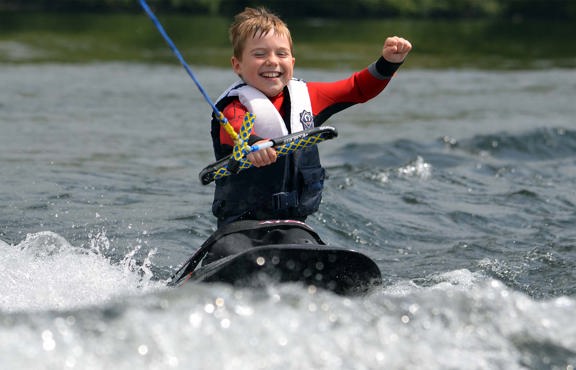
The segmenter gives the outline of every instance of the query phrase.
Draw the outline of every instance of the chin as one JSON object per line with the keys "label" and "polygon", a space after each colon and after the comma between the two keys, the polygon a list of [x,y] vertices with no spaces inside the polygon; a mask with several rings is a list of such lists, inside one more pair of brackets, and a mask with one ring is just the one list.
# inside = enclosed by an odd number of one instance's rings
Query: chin
{"label": "chin", "polygon": [[280,93],[281,91],[282,93],[283,88],[281,89],[267,89],[261,90],[266,96],[270,97],[274,97]]}

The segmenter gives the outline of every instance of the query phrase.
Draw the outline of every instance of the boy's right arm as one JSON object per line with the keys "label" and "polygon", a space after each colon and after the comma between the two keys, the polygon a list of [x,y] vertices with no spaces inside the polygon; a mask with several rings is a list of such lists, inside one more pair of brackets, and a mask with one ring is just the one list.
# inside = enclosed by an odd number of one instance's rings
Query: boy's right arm
{"label": "boy's right arm", "polygon": [[[247,111],[247,110],[238,100],[234,100],[224,108],[222,112],[236,132],[239,132],[242,125],[244,117]],[[231,147],[235,146],[233,140],[223,127],[221,125],[220,130],[220,145],[227,145]]]}
{"label": "boy's right arm", "polygon": [[[239,132],[243,122],[247,110],[239,101],[235,100],[223,109],[223,113],[236,132]],[[273,148],[267,148],[247,154],[247,159],[253,163],[255,167],[262,167],[273,163],[277,160],[276,150]],[[226,147],[226,151],[232,152],[234,142],[222,126],[220,129],[220,144]],[[253,129],[249,141],[249,145],[265,143],[268,140],[261,138],[254,134]]]}

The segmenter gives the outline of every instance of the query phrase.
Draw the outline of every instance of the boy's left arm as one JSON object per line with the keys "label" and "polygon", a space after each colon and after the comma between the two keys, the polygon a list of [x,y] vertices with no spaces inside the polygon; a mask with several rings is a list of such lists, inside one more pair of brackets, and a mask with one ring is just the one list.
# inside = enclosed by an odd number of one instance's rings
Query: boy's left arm
{"label": "boy's left arm", "polygon": [[412,48],[410,42],[402,38],[395,36],[386,38],[382,50],[381,57],[364,70],[355,73],[346,79],[332,82],[307,82],[312,102],[312,108],[315,119],[315,125],[319,126],[334,114],[352,105],[365,102],[376,96],[385,88]]}

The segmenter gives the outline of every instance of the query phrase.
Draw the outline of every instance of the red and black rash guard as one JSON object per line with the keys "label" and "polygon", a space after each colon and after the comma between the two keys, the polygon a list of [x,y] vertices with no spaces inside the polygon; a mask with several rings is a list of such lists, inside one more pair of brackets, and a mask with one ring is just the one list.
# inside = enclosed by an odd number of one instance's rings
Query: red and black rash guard
{"label": "red and black rash guard", "polygon": [[[311,214],[317,211],[320,204],[325,176],[325,170],[321,165],[317,147],[313,146],[278,158],[276,162],[268,166],[254,168],[216,180],[216,184],[212,209],[213,213],[218,219],[218,227],[240,220],[255,220],[288,219],[303,221]],[[390,63],[381,58],[377,62],[345,79],[333,82],[307,82],[306,86],[310,97],[314,126],[320,126],[332,115],[350,106],[368,101],[378,95],[387,85],[400,64]],[[247,109],[239,102],[238,97],[226,97],[216,104],[237,132],[240,130]],[[232,152],[233,142],[214,116],[212,126],[212,136],[216,158],[219,159]],[[286,87],[283,92],[270,100],[279,112],[290,132],[290,97]],[[253,132],[249,140],[251,144],[260,139]]]}
{"label": "red and black rash guard", "polygon": [[[400,64],[388,62],[381,57],[377,62],[345,79],[332,82],[306,82],[311,101],[315,126],[320,126],[332,115],[355,104],[363,103],[377,96],[388,84],[395,71],[399,68]],[[240,103],[236,98],[224,108],[222,112],[236,131],[240,131],[247,108]],[[280,94],[269,99],[284,118],[285,93],[281,92]],[[220,145],[233,146],[233,141],[223,128],[220,131]]]}

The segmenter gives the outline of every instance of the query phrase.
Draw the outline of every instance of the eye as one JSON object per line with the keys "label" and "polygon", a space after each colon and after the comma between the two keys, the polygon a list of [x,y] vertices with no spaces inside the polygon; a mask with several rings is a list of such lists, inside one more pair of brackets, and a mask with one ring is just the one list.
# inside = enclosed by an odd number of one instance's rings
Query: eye
{"label": "eye", "polygon": [[281,50],[277,51],[276,55],[282,58],[285,58],[290,56],[290,52],[286,50]]}

